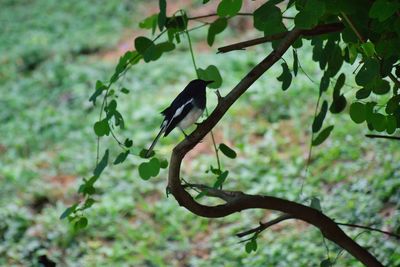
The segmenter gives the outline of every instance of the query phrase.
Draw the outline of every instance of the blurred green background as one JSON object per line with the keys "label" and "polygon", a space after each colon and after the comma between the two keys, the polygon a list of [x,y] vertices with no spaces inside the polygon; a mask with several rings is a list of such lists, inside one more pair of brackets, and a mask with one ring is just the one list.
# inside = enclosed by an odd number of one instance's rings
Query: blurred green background
{"label": "blurred green background", "polygon": [[[165,192],[167,171],[162,171],[158,177],[149,181],[142,181],[136,171],[141,159],[131,155],[124,164],[108,168],[99,181],[97,201],[87,214],[90,223],[86,229],[76,232],[68,222],[59,220],[61,212],[79,197],[76,192],[82,178],[90,175],[95,163],[96,141],[92,126],[98,116],[98,107],[92,107],[88,100],[93,91],[96,80],[105,80],[112,74],[119,57],[127,50],[133,48],[133,38],[149,34],[138,28],[137,23],[147,15],[157,12],[157,1],[107,0],[96,1],[2,0],[0,11],[0,124],[0,266],[38,266],[38,256],[45,255],[59,266],[318,266],[327,256],[327,245],[330,258],[335,259],[341,249],[327,241],[325,246],[319,230],[299,221],[284,222],[264,232],[258,240],[258,250],[249,255],[234,235],[276,216],[272,211],[247,211],[220,219],[206,219],[197,217],[180,207],[172,197],[167,198]],[[229,144],[239,153],[235,161],[222,156],[223,166],[231,171],[224,188],[271,195],[296,200],[299,194],[310,142],[310,130],[318,93],[318,86],[300,72],[287,92],[282,92],[276,78],[282,72],[279,63],[252,86],[227,114],[215,130],[217,141]],[[319,197],[324,213],[338,221],[368,225],[394,232],[400,228],[400,162],[399,143],[365,138],[366,128],[351,122],[347,111],[340,115],[329,115],[325,124],[335,123],[335,130],[323,145],[314,149],[308,175],[304,185],[303,197]],[[186,40],[176,49],[156,62],[147,64],[141,63],[130,70],[119,84],[131,90],[130,94],[118,100],[126,122],[126,129],[119,135],[133,139],[135,148],[147,147],[156,133],[161,120],[159,113],[186,84],[195,77]],[[207,31],[205,27],[193,34],[198,65],[204,68],[210,64],[218,65],[224,80],[220,93],[225,94],[272,49],[267,45],[243,51],[215,55],[216,48],[260,33],[246,33],[233,28],[222,36],[218,36],[214,48],[208,49],[205,40]],[[399,241],[380,234],[345,228],[346,232],[369,250],[388,266],[400,266]],[[206,139],[188,155],[184,168],[184,179],[213,185],[215,179],[204,172],[210,164],[215,164],[210,139]],[[311,51],[306,43],[299,51],[300,64],[313,80],[320,80],[320,74],[311,59]],[[178,130],[158,143],[158,154],[168,159],[173,145],[183,138]],[[341,253],[336,266],[361,266],[350,255]],[[103,139],[101,150],[109,146],[114,157],[120,152],[113,140]],[[210,89],[208,96],[210,110],[215,106],[216,97]],[[169,1],[176,9],[191,1]],[[356,89],[349,84],[345,89],[349,93]],[[284,58],[291,63],[291,51]],[[202,1],[193,1],[196,9]]]}

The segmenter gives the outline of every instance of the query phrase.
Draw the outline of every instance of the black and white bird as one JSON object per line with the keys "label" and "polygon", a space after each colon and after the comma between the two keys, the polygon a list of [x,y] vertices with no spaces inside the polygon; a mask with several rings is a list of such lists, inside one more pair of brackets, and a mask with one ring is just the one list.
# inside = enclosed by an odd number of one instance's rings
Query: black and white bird
{"label": "black and white bird", "polygon": [[163,110],[160,114],[164,115],[164,119],[161,125],[160,131],[152,143],[146,154],[146,158],[150,155],[153,149],[161,135],[167,136],[177,125],[186,136],[185,132],[183,130],[194,124],[203,113],[206,106],[206,89],[207,85],[215,81],[207,81],[199,79],[195,79],[188,84],[184,89],[173,101],[170,106]]}

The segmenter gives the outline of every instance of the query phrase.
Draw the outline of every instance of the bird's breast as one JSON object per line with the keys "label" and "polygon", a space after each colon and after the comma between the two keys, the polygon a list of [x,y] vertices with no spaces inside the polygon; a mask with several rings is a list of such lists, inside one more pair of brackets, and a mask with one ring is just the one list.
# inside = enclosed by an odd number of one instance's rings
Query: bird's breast
{"label": "bird's breast", "polygon": [[203,114],[204,110],[196,107],[194,107],[178,124],[179,127],[183,129],[187,128],[196,122],[201,115]]}

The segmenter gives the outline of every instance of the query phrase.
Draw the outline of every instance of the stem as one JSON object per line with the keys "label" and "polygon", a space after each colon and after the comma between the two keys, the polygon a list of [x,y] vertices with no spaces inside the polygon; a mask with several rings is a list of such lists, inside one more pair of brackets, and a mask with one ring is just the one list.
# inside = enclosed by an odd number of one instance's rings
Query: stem
{"label": "stem", "polygon": [[[197,78],[199,78],[198,68],[197,67],[191,42],[190,35],[187,29],[186,28],[185,32],[187,36],[188,40],[189,47],[193,65],[195,69]],[[211,129],[210,133],[217,161],[218,169],[221,170],[221,165],[219,155],[219,151],[216,145],[215,138],[212,130]],[[208,118],[209,114],[207,106],[205,110],[206,111],[206,115]]]}
{"label": "stem", "polygon": [[394,136],[381,135],[371,134],[366,134],[365,136],[369,138],[380,138],[385,139],[400,140],[400,137]]}
{"label": "stem", "polygon": [[340,13],[344,20],[348,23],[350,27],[357,36],[359,40],[363,43],[365,42],[365,40],[361,34],[359,33],[354,25],[347,15],[343,12]]}
{"label": "stem", "polygon": [[197,78],[199,78],[198,70],[195,59],[193,50],[190,36],[187,30],[185,30],[186,35],[187,35],[189,47],[192,61],[193,65],[194,66]]}
{"label": "stem", "polygon": [[379,232],[396,238],[400,240],[400,235],[399,235],[386,231],[371,227],[367,226],[359,225],[355,224],[343,223],[337,223],[335,224],[349,227],[351,227],[365,229],[367,230]]}

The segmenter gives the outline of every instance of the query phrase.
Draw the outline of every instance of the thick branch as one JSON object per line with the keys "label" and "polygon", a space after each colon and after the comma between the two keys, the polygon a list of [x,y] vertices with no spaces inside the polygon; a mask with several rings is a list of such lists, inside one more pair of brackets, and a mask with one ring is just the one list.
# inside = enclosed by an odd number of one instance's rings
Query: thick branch
{"label": "thick branch", "polygon": [[[224,53],[229,52],[235,50],[241,50],[247,47],[256,45],[276,40],[279,40],[285,37],[289,32],[281,33],[270,35],[259,38],[254,39],[233,44],[226,46],[218,48],[218,53]],[[329,24],[319,25],[312,29],[308,30],[303,30],[301,34],[305,36],[312,36],[341,31],[344,29],[344,25],[341,23],[331,23]]]}
{"label": "thick branch", "polygon": [[196,215],[211,218],[223,217],[233,213],[248,209],[266,209],[279,211],[291,215],[295,218],[305,221],[319,228],[325,237],[339,245],[367,266],[383,266],[380,262],[365,249],[359,245],[342,231],[334,221],[322,213],[310,207],[280,198],[269,196],[241,194],[234,198],[233,200],[221,205],[211,206],[204,205],[197,203],[189,193],[185,191],[180,179],[180,171],[182,160],[189,151],[194,148],[219,121],[236,100],[267,70],[278,61],[287,50],[297,39],[304,31],[295,28],[285,36],[276,50],[272,52],[249,72],[229,93],[229,94],[221,99],[215,109],[205,121],[197,127],[195,131],[173,149],[170,161],[168,184],[169,189],[180,205],[184,207]]}

